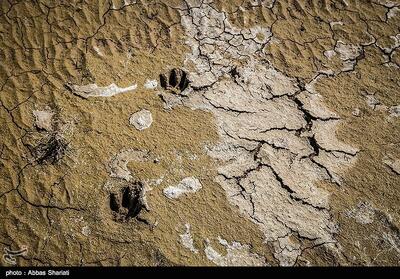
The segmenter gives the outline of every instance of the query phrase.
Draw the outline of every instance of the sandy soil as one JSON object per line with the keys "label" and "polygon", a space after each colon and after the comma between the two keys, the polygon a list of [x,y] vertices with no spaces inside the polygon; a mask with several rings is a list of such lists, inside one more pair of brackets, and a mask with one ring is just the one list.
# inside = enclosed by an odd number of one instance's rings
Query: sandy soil
{"label": "sandy soil", "polygon": [[317,0],[307,1],[244,0],[226,1],[134,0],[16,1],[0,1],[0,242],[3,253],[1,265],[42,266],[225,265],[400,265],[400,28],[400,1]]}

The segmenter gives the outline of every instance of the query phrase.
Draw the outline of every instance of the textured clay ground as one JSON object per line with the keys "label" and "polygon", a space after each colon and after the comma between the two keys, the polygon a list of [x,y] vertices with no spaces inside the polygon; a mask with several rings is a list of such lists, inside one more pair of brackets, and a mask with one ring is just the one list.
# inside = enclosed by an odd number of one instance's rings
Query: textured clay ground
{"label": "textured clay ground", "polygon": [[310,0],[306,1],[252,0],[221,1],[217,0],[164,0],[152,1],[126,0],[22,1],[0,0],[0,246],[4,252],[1,265],[103,266],[160,265],[296,265],[400,265],[400,1]]}

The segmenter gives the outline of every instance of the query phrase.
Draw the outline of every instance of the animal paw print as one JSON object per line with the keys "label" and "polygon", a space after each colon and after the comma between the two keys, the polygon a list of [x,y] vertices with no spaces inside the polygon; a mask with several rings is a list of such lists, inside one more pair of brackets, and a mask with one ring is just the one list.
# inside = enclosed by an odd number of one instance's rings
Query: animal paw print
{"label": "animal paw print", "polygon": [[136,182],[122,188],[118,191],[110,194],[110,208],[112,211],[114,219],[119,222],[125,222],[132,218],[136,218],[139,214],[143,208],[145,208],[143,200],[143,186],[141,182]]}
{"label": "animal paw print", "polygon": [[160,83],[161,87],[167,90],[170,90],[172,93],[179,94],[185,90],[188,86],[189,85],[189,81],[186,72],[180,69],[174,68],[168,73],[170,74],[160,74]]}

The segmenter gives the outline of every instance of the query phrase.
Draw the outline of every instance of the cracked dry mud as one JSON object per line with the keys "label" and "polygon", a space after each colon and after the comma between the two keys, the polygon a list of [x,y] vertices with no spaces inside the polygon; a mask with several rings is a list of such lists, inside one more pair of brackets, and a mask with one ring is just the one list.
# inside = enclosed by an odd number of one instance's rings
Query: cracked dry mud
{"label": "cracked dry mud", "polygon": [[[64,1],[0,1],[0,169],[1,251],[28,249],[16,259],[18,265],[124,266],[133,265],[238,265],[400,265],[400,260],[400,117],[400,1],[314,0],[306,1],[252,0]],[[9,264],[3,256],[1,266]]]}

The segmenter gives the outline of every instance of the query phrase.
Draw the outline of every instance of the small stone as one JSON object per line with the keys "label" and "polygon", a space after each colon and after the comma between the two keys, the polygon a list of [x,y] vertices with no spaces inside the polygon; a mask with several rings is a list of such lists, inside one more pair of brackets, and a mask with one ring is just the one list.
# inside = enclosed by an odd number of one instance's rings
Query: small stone
{"label": "small stone", "polygon": [[134,126],[136,129],[141,131],[150,127],[153,121],[152,115],[151,112],[145,109],[142,110],[137,112],[131,115],[130,119],[129,120],[130,124]]}
{"label": "small stone", "polygon": [[374,95],[368,94],[370,95],[366,95],[366,101],[368,106],[374,109],[375,109],[377,105],[380,105],[380,102],[376,99]]}
{"label": "small stone", "polygon": [[89,226],[85,226],[81,229],[83,230],[81,231],[84,236],[89,236],[91,232],[91,228],[90,230]]}
{"label": "small stone", "polygon": [[389,112],[391,117],[400,117],[400,105],[396,105],[398,106],[393,106],[389,108]]}
{"label": "small stone", "polygon": [[352,111],[352,115],[357,117],[360,116],[361,112],[359,108],[357,108]]}

